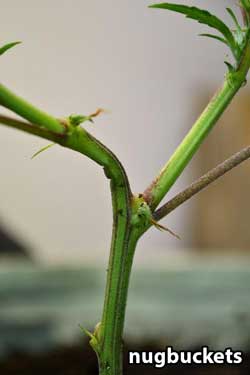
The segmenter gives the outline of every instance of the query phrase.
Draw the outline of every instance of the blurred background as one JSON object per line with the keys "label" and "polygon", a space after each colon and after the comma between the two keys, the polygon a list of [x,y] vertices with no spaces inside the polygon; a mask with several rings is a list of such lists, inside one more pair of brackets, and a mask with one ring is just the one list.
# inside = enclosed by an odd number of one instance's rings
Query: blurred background
{"label": "blurred background", "polygon": [[[122,162],[130,179],[132,190],[137,193],[143,191],[169,158],[223,79],[228,51],[222,44],[197,36],[208,29],[204,26],[163,10],[147,9],[148,1],[57,1],[10,0],[1,4],[1,43],[22,39],[23,43],[1,58],[2,82],[34,104],[59,117],[65,117],[73,113],[89,115],[99,107],[109,110],[93,123],[86,125],[89,131],[113,150]],[[49,142],[0,126],[1,173],[0,242],[0,353],[4,358],[21,349],[27,352],[42,351],[75,343],[80,336],[78,324],[83,323],[90,329],[100,318],[112,223],[111,201],[108,183],[101,169],[91,161],[69,150],[56,146],[31,161],[31,156]],[[250,185],[248,161],[171,214],[163,222],[181,236],[181,241],[156,230],[150,230],[139,243],[128,305],[126,332],[129,342],[155,342],[159,345],[172,344],[185,348],[211,343],[214,348],[236,347],[249,351],[250,333],[250,310],[249,293],[250,270],[248,216],[250,205],[248,194]],[[249,89],[245,88],[237,97],[170,193],[171,197],[209,169],[249,143]],[[225,6],[233,6],[239,16],[240,12],[233,0],[216,2],[192,0],[192,4],[211,10],[230,23]],[[191,2],[182,0],[183,5]]]}

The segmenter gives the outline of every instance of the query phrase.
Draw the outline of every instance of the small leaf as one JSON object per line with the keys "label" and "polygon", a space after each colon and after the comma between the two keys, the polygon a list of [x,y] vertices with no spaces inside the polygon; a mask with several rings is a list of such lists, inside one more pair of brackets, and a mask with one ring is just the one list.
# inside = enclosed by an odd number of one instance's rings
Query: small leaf
{"label": "small leaf", "polygon": [[235,41],[234,36],[230,29],[221,19],[205,10],[196,7],[192,7],[184,5],[168,3],[164,3],[160,4],[155,4],[150,6],[150,8],[156,8],[165,9],[183,14],[188,18],[193,19],[197,21],[202,24],[204,24],[219,31],[224,37],[233,54],[237,60],[239,60],[241,53],[240,49]]}
{"label": "small leaf", "polygon": [[6,44],[0,48],[0,55],[2,55],[7,51],[17,45],[21,43],[20,41],[15,41],[17,42],[13,42]]}
{"label": "small leaf", "polygon": [[226,65],[228,69],[229,73],[231,73],[235,71],[235,69],[233,65],[226,61],[223,62],[226,64]]}
{"label": "small leaf", "polygon": [[236,26],[237,30],[241,32],[241,27],[238,21],[236,16],[231,8],[226,8],[227,11],[233,20]]}
{"label": "small leaf", "polygon": [[68,118],[71,125],[76,127],[83,123],[87,121],[94,122],[93,119],[94,118],[98,116],[102,113],[106,112],[104,109],[100,108],[93,113],[87,116],[83,115],[79,115],[75,114],[70,115],[69,118]]}
{"label": "small leaf", "polygon": [[90,339],[89,343],[91,347],[95,350],[98,355],[99,355],[100,349],[100,345],[98,339],[97,333],[95,331],[93,334],[86,329],[82,326],[79,324],[80,329],[87,335]]}
{"label": "small leaf", "polygon": [[158,230],[162,231],[166,231],[176,238],[180,240],[180,237],[178,235],[168,228],[162,225],[152,218],[151,217],[151,221],[150,219],[152,225],[154,225]]}
{"label": "small leaf", "polygon": [[31,160],[32,160],[41,153],[47,150],[56,144],[54,143],[50,143],[52,144],[47,145],[39,150],[33,155],[32,154]]}
{"label": "small leaf", "polygon": [[69,116],[69,121],[72,126],[76,127],[83,123],[87,121],[93,122],[92,118],[89,116],[79,115],[73,114]]}
{"label": "small leaf", "polygon": [[79,327],[84,334],[86,335],[91,339],[95,338],[93,337],[95,336],[81,325],[79,323]]}
{"label": "small leaf", "polygon": [[215,39],[227,45],[228,45],[226,40],[223,38],[213,34],[201,33],[203,34],[199,34],[199,36],[207,37]]}
{"label": "small leaf", "polygon": [[236,42],[242,51],[243,47],[244,49],[245,41],[245,31],[243,30],[242,29],[241,25],[240,25],[236,16],[232,10],[231,8],[226,8],[229,14],[232,18],[235,24],[236,28],[237,29],[233,31],[233,34]]}

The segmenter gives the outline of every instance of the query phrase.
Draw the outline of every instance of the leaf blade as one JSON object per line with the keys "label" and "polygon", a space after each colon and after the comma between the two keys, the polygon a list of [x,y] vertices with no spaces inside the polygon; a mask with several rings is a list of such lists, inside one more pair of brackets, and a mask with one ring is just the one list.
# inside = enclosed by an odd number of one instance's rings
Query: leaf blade
{"label": "leaf blade", "polygon": [[160,4],[155,4],[148,6],[151,8],[165,9],[171,11],[183,14],[188,18],[195,20],[202,24],[204,24],[219,31],[224,37],[234,56],[238,60],[240,56],[240,50],[235,40],[232,32],[228,26],[220,19],[216,16],[205,10],[192,6],[188,6],[179,4],[169,3],[158,3]]}
{"label": "leaf blade", "polygon": [[17,42],[13,42],[6,44],[0,48],[0,56],[2,55],[10,49],[21,43],[21,41],[15,41]]}
{"label": "leaf blade", "polygon": [[35,158],[43,152],[47,150],[56,144],[54,143],[50,143],[52,144],[49,144],[43,147],[36,152],[32,155],[31,160],[33,160]]}
{"label": "leaf blade", "polygon": [[232,19],[235,24],[236,27],[238,31],[241,31],[241,27],[235,14],[232,9],[228,7],[227,9],[226,7],[227,12],[228,12]]}
{"label": "leaf blade", "polygon": [[223,38],[213,34],[205,33],[201,33],[203,34],[199,34],[199,36],[207,37],[210,38],[215,39],[227,45],[227,41]]}

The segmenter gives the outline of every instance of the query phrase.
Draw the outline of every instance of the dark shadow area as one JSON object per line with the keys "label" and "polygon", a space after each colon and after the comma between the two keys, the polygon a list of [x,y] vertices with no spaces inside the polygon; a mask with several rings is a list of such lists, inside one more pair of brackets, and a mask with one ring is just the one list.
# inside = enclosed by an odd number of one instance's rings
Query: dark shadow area
{"label": "dark shadow area", "polygon": [[[81,345],[62,348],[52,351],[46,354],[34,355],[28,354],[14,353],[7,359],[3,362],[0,362],[0,373],[6,375],[18,375],[22,374],[29,375],[44,375],[45,372],[48,375],[97,375],[98,373],[96,357],[92,350],[87,343]],[[140,351],[160,351],[163,349],[153,344],[137,345],[126,345],[124,360],[124,375],[138,374],[149,375],[157,374],[160,375],[178,375],[182,374],[189,375],[246,375],[250,374],[250,353],[245,353],[243,363],[240,365],[178,365],[167,366],[160,369],[156,369],[151,366],[135,365],[128,365],[127,361],[128,355],[127,356],[128,346],[131,350]]]}
{"label": "dark shadow area", "polygon": [[13,257],[20,258],[18,257],[30,259],[30,255],[29,251],[24,244],[21,243],[21,242],[8,232],[8,230],[1,225],[3,224],[0,224],[0,257],[2,256]]}

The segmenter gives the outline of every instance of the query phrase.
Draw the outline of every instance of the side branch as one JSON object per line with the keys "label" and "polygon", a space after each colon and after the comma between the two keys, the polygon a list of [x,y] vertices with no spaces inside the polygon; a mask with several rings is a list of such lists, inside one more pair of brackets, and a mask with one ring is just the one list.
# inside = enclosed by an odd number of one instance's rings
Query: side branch
{"label": "side branch", "polygon": [[65,122],[65,120],[57,120],[61,125],[65,129],[63,133],[50,130],[47,128],[39,126],[35,123],[31,123],[0,114],[0,124],[23,131],[30,134],[38,136],[56,143],[62,146],[73,150],[83,154],[93,160],[98,164],[103,167],[107,178],[111,180],[112,184],[124,188],[127,201],[130,202],[132,194],[130,188],[129,182],[125,171],[122,165],[114,153],[84,129],[79,126],[73,126],[69,123]]}
{"label": "side branch", "polygon": [[225,78],[223,86],[220,89],[211,100],[191,129],[181,143],[177,148],[172,156],[155,179],[143,193],[144,198],[149,205],[152,211],[154,211],[184,170],[209,133],[222,115],[236,94],[244,84],[246,81],[247,74],[250,67],[250,31],[248,31],[246,46],[242,54],[242,57],[236,70],[228,73]]}
{"label": "side branch", "polygon": [[37,126],[44,127],[51,131],[59,133],[64,133],[65,129],[62,123],[57,119],[49,114],[34,106],[33,105],[17,95],[7,88],[2,84],[0,84],[0,105],[4,107],[9,109],[28,121],[37,125]]}
{"label": "side branch", "polygon": [[250,158],[250,145],[235,154],[228,159],[217,166],[201,177],[187,188],[178,194],[173,198],[157,210],[155,211],[154,216],[155,220],[159,220],[163,218],[182,204],[188,200],[193,196],[205,188],[219,178],[243,162]]}
{"label": "side branch", "polygon": [[28,123],[28,122],[16,119],[3,115],[0,114],[0,124],[6,125],[6,126],[20,130],[30,134],[35,135],[48,140],[61,144],[61,143],[66,137],[66,133],[57,133],[52,131],[45,128],[39,127],[35,124]]}

